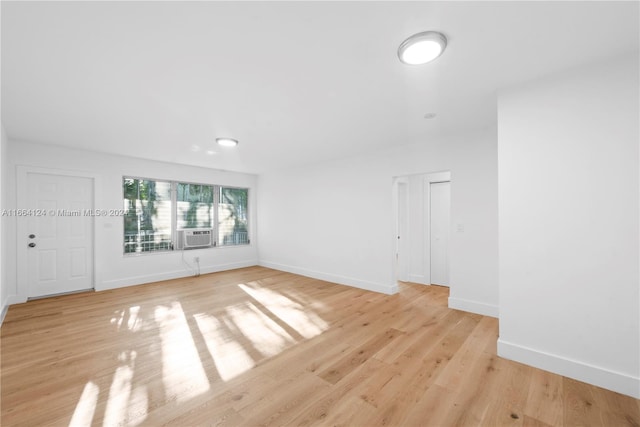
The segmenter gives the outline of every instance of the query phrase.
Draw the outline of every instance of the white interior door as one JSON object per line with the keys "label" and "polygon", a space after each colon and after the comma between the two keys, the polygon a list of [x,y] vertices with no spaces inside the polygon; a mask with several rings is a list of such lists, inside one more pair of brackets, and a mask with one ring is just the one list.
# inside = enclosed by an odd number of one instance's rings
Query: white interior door
{"label": "white interior door", "polygon": [[404,182],[398,182],[397,187],[398,204],[397,209],[396,242],[397,281],[408,281],[408,237],[407,233],[408,227],[408,185]]}
{"label": "white interior door", "polygon": [[430,267],[431,283],[440,285],[449,286],[449,246],[450,224],[450,182],[430,183]]}
{"label": "white interior door", "polygon": [[91,213],[93,206],[93,178],[34,173],[28,173],[27,177],[29,209],[38,210],[27,218],[27,235],[18,237],[18,244],[27,247],[27,259],[25,276],[28,280],[28,297],[36,297],[71,292],[93,288],[93,217]]}

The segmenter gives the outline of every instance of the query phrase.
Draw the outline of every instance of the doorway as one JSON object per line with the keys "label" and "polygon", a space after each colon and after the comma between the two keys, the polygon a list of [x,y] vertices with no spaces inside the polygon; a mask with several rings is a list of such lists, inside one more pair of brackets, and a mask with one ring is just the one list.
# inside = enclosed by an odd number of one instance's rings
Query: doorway
{"label": "doorway", "polygon": [[93,178],[42,173],[26,172],[26,187],[27,193],[24,197],[28,214],[24,219],[22,227],[18,227],[18,253],[22,254],[21,277],[26,279],[26,297],[33,298],[85,290],[94,288],[93,278],[94,182]]}
{"label": "doorway", "polygon": [[393,177],[392,195],[393,211],[393,281],[404,281],[427,285],[433,284],[450,286],[449,264],[451,211],[450,205],[451,191],[451,171],[437,172]]}

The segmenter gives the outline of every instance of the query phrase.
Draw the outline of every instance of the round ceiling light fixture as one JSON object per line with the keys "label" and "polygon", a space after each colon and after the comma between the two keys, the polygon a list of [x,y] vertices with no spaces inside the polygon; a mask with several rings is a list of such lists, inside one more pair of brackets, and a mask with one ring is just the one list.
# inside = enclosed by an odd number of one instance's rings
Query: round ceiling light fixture
{"label": "round ceiling light fixture", "polygon": [[229,147],[234,147],[238,145],[238,141],[234,139],[230,138],[216,138],[216,141],[219,145]]}
{"label": "round ceiling light fixture", "polygon": [[441,33],[433,31],[427,31],[413,35],[402,42],[398,50],[398,56],[401,62],[410,65],[418,65],[425,64],[439,57],[445,49],[447,44],[447,38]]}

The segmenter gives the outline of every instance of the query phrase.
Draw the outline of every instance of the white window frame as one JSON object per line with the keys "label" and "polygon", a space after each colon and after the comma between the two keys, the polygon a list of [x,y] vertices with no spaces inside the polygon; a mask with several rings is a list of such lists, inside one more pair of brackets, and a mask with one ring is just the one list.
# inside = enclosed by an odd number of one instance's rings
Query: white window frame
{"label": "white window frame", "polygon": [[[124,175],[121,182],[122,188],[122,200],[124,203],[125,197],[124,182],[128,179],[133,179],[160,182],[167,182],[170,184],[171,222],[171,242],[170,249],[162,249],[150,251],[136,252],[125,252],[124,231],[124,225],[125,217],[123,217],[123,234],[122,232],[123,243],[122,248],[124,256],[136,256],[163,253],[167,253],[182,250],[177,248],[178,231],[183,230],[189,230],[189,228],[184,228],[178,229],[177,185],[182,184],[199,185],[211,187],[213,191],[212,220],[212,245],[200,249],[209,249],[218,247],[223,248],[249,246],[251,243],[250,199],[251,189],[246,187],[233,186],[195,182],[142,177],[130,175]],[[246,190],[247,194],[246,221],[247,237],[246,243],[230,244],[223,245],[219,240],[219,214],[220,194],[222,189],[233,189]]]}

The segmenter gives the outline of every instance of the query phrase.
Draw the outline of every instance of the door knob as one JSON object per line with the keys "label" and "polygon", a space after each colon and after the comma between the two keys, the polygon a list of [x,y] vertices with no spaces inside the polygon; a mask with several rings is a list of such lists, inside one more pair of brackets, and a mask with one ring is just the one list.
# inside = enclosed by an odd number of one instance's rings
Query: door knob
{"label": "door knob", "polygon": [[33,243],[29,243],[28,245],[31,249],[32,248],[36,246],[36,244],[32,242]]}

